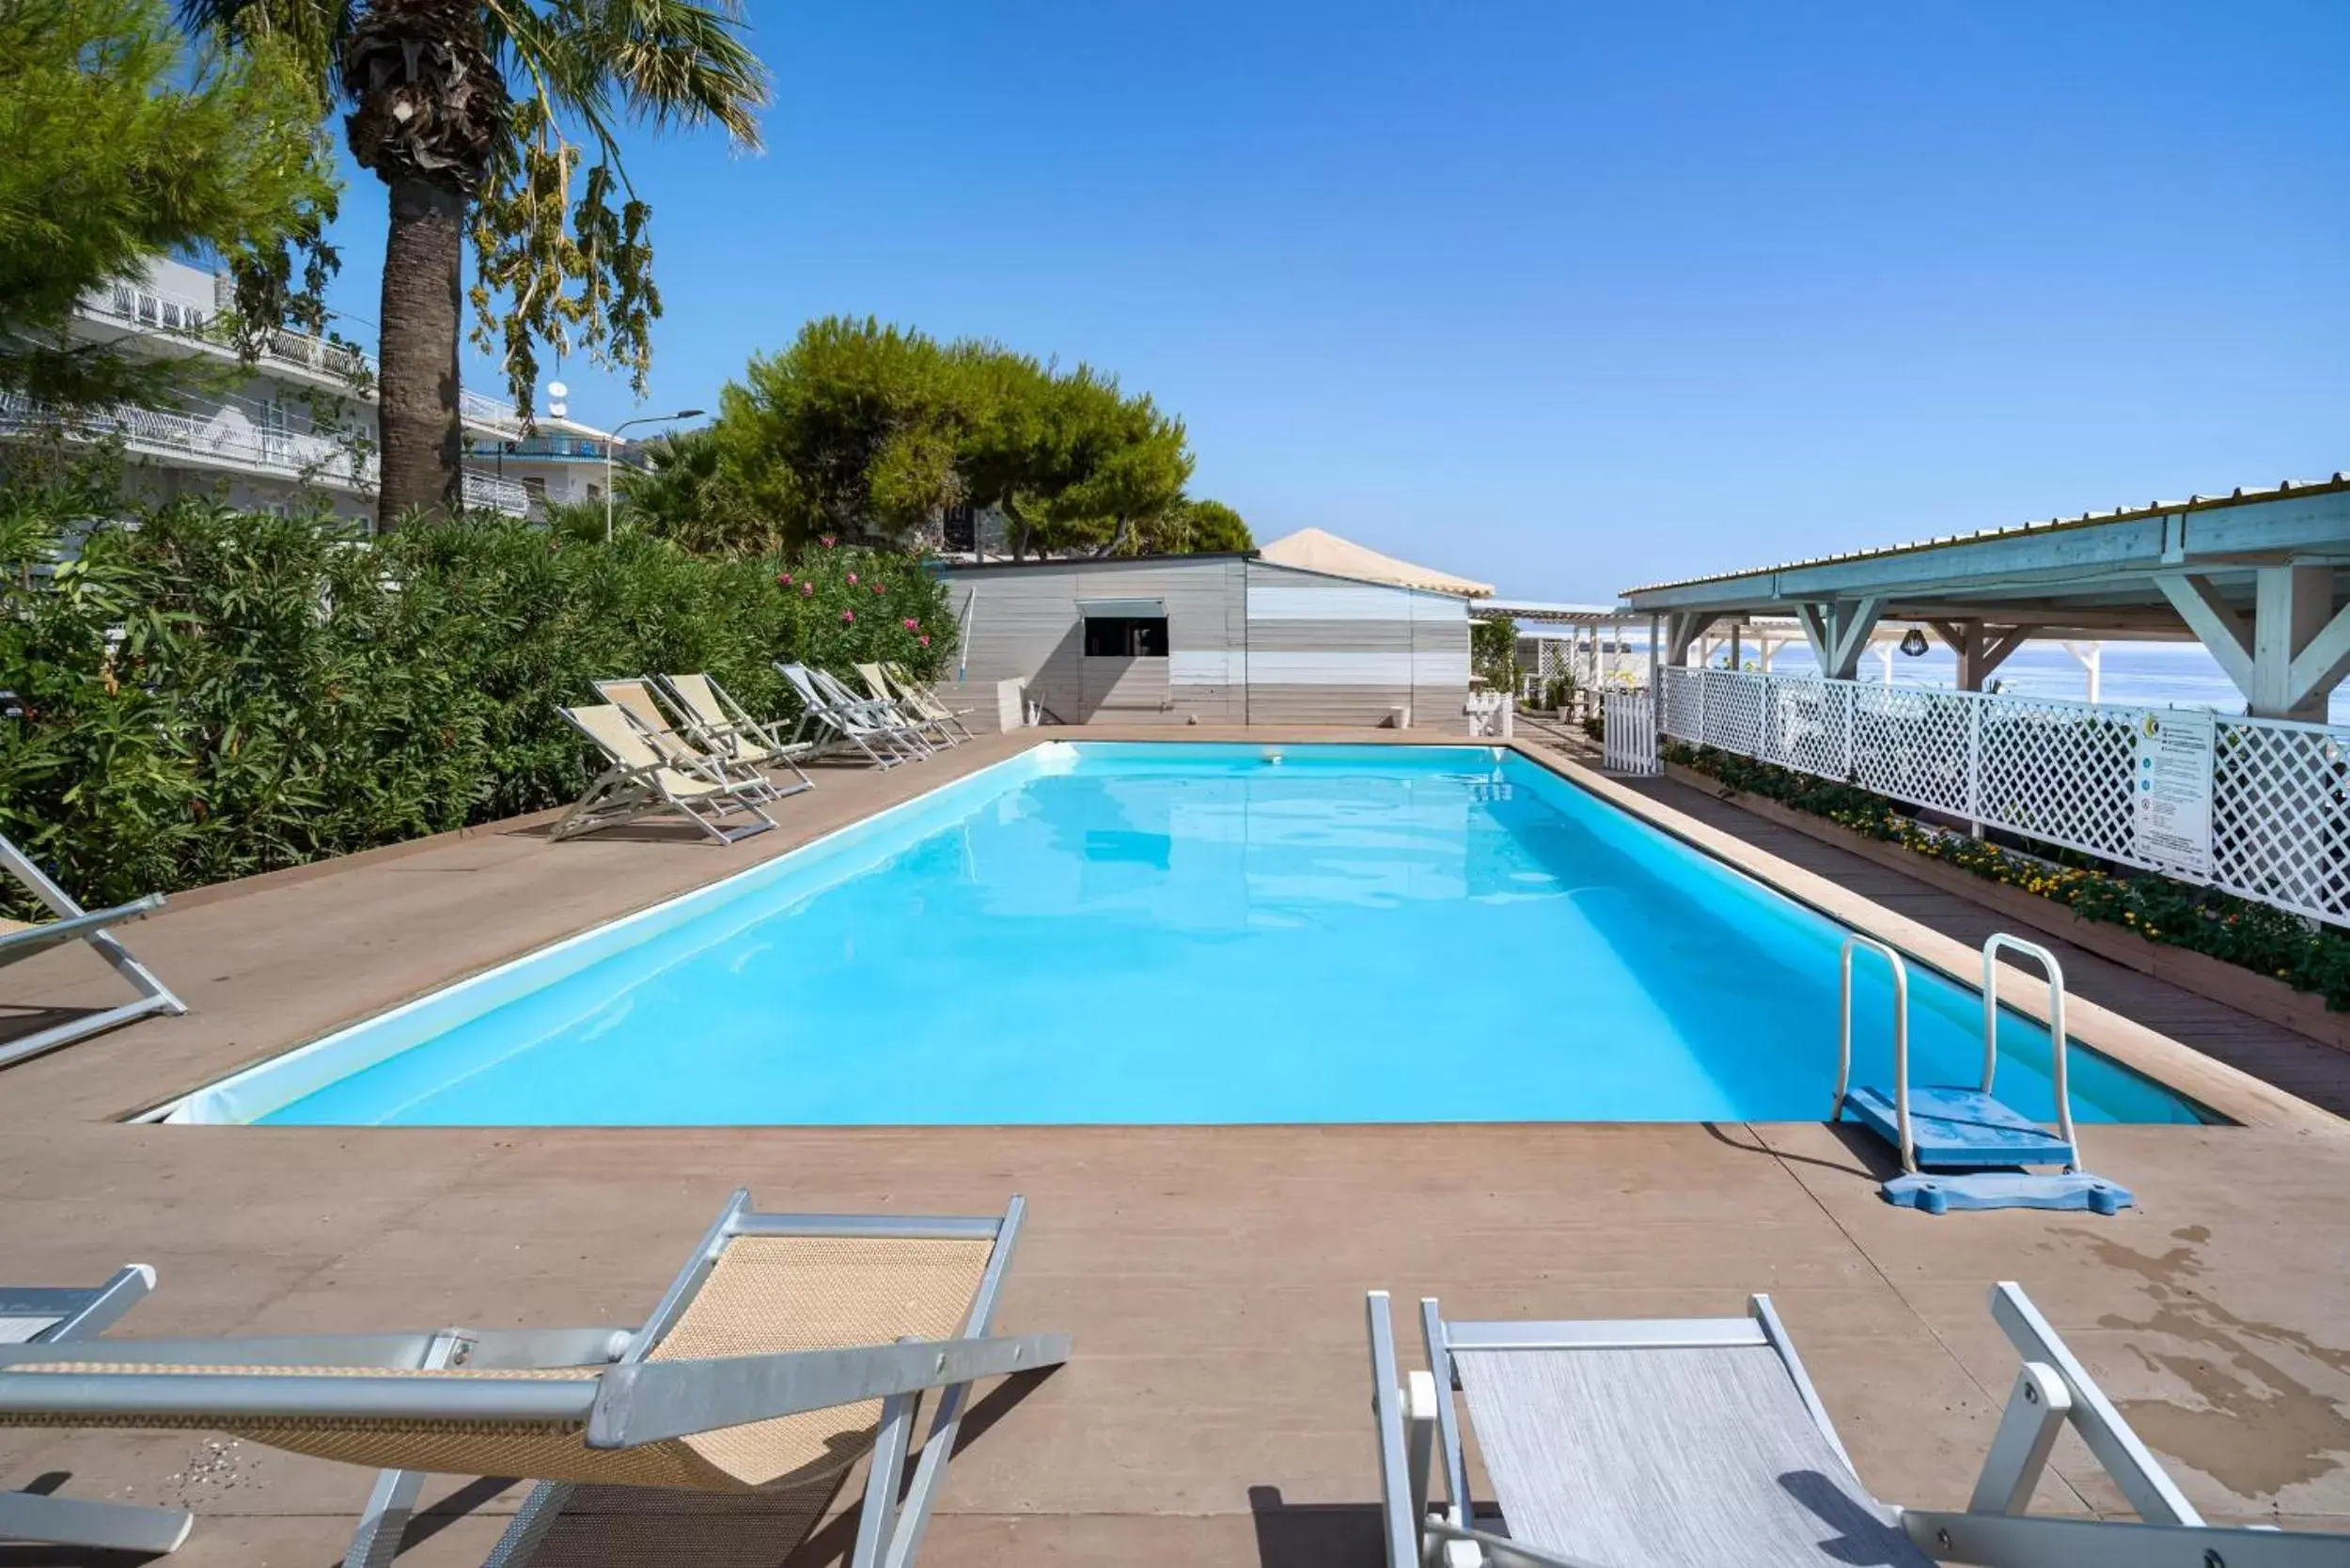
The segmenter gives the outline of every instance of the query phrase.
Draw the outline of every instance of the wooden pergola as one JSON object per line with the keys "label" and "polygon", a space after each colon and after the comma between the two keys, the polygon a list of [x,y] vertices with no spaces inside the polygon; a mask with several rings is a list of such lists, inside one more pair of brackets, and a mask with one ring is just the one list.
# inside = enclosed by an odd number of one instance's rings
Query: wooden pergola
{"label": "wooden pergola", "polygon": [[1628,589],[1622,609],[1654,618],[1663,662],[1678,665],[1717,629],[1792,620],[1827,677],[1850,679],[1863,651],[1888,620],[1928,627],[1958,654],[1960,689],[1978,690],[1994,668],[2026,640],[2190,639],[2201,642],[2242,692],[2255,716],[2324,721],[2329,695],[2350,671],[2350,480],[2339,473],[2327,480],[2166,502]]}

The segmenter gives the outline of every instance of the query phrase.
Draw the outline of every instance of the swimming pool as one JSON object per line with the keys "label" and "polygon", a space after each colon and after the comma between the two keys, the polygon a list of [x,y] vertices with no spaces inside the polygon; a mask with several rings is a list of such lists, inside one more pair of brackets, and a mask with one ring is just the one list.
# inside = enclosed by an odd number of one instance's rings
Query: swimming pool
{"label": "swimming pool", "polygon": [[[176,1105],[170,1121],[326,1124],[1153,1123],[1811,1120],[1826,1115],[1835,1072],[1840,926],[1506,750],[1481,746],[1185,745],[1054,741],[698,892],[576,937],[224,1080]],[[1974,993],[1913,965],[1912,1049],[1917,1081],[1972,1081],[1981,1062],[1981,1003]],[[2196,1121],[2194,1107],[2149,1079],[2075,1047],[2075,1114],[2083,1121]],[[2028,1115],[2052,1117],[2045,1030],[2013,1014],[2001,1027],[2000,1095]],[[1888,988],[1872,971],[1857,986],[1856,1082],[1887,1081]]]}

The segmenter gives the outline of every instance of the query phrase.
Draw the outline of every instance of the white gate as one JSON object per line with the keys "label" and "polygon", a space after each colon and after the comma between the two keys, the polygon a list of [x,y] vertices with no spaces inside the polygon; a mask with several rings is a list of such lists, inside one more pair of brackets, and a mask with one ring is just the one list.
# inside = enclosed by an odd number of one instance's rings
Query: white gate
{"label": "white gate", "polygon": [[1608,771],[1651,776],[1660,771],[1653,704],[1648,691],[1609,688],[1604,692],[1603,725],[1603,761]]}
{"label": "white gate", "polygon": [[[2136,843],[2136,736],[2160,709],[1715,669],[1663,669],[1664,732],[1670,737],[1852,784],[1880,795],[2128,865],[2180,874]],[[2319,725],[2219,715],[2210,781],[2210,884],[2225,891],[2336,925],[2350,925],[2350,731]],[[1616,711],[1610,696],[1610,756]]]}

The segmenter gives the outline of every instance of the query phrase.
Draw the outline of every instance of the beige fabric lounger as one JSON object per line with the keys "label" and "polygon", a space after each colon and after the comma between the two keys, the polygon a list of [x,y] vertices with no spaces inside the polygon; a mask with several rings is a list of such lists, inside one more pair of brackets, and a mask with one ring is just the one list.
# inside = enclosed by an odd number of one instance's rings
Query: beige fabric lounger
{"label": "beige fabric lounger", "polygon": [[5,836],[0,836],[0,867],[12,875],[56,917],[38,924],[0,918],[0,968],[74,941],[84,942],[138,993],[135,1000],[92,1013],[76,1015],[42,1030],[0,1042],[0,1067],[69,1044],[113,1027],[153,1013],[183,1014],[187,1007],[111,933],[110,927],[142,917],[164,905],[163,895],[153,893],[127,904],[96,911],[86,910]]}
{"label": "beige fabric lounger", "polygon": [[[752,780],[765,799],[780,800],[813,786],[788,758],[761,755],[756,762],[737,747],[705,737],[682,709],[673,716],[669,702],[665,702],[650,681],[641,678],[592,682],[597,694],[620,710],[657,750],[678,766],[710,777]],[[790,770],[795,781],[787,785],[768,776],[760,765],[764,761]]]}
{"label": "beige fabric lounger", "polygon": [[[1386,1293],[1372,1292],[1367,1303],[1388,1568],[1920,1568],[1941,1561],[2011,1568],[2338,1568],[2350,1559],[2350,1536],[2209,1528],[2017,1285],[2002,1282],[1992,1291],[1992,1313],[2025,1359],[1965,1513],[1907,1509],[1880,1503],[1865,1488],[1767,1296],[1753,1296],[1746,1318],[1479,1323],[1445,1320],[1433,1298],[1420,1304],[1431,1372],[1399,1376]],[[2069,1421],[2138,1512],[2141,1524],[2030,1516],[2025,1513],[2060,1433]],[[1459,1390],[1502,1514],[1480,1527],[1469,1505]],[[1440,1463],[1446,1502],[1431,1507],[1431,1466]]]}
{"label": "beige fabric lounger", "polygon": [[936,726],[954,744],[976,738],[964,720],[964,710],[953,710],[936,698],[933,693],[912,679],[901,665],[892,664],[860,664],[855,666],[867,686],[881,698],[897,699],[901,707]]}
{"label": "beige fabric lounger", "polygon": [[[220,1430],[275,1448],[383,1470],[346,1562],[352,1568],[384,1568],[395,1553],[424,1472],[520,1477],[539,1482],[491,1561],[524,1563],[579,1486],[782,1494],[786,1515],[812,1524],[852,1464],[871,1455],[856,1568],[903,1567],[917,1546],[974,1379],[1056,1366],[1069,1354],[1066,1335],[991,1336],[994,1307],[1024,1210],[1016,1197],[1000,1218],[761,1215],[739,1191],[642,1327],[146,1342],[90,1341],[70,1348],[0,1347],[0,1424]],[[899,1500],[918,1399],[926,1389],[940,1393],[911,1489]]]}
{"label": "beige fabric lounger", "polygon": [[[770,796],[767,786],[755,776],[725,774],[697,761],[664,754],[618,706],[606,705],[558,709],[566,720],[599,747],[610,764],[552,831],[556,839],[670,812],[685,816],[719,842],[729,843],[777,825],[758,804]],[[756,821],[728,828],[724,819],[738,811],[749,813]]]}
{"label": "beige fabric lounger", "polygon": [[707,673],[663,675],[660,680],[705,747],[758,771],[788,770],[803,788],[811,784],[798,763],[816,750],[812,743],[786,741],[773,725],[760,723]]}

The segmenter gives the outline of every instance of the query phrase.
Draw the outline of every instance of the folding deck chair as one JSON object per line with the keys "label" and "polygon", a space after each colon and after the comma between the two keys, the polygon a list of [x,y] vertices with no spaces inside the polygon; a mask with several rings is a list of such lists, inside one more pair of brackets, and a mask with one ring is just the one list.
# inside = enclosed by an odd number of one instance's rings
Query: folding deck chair
{"label": "folding deck chair", "polygon": [[[778,825],[760,809],[760,802],[768,796],[766,785],[755,776],[734,774],[661,753],[618,706],[608,705],[557,709],[561,715],[602,751],[609,763],[551,833],[557,839],[673,811],[685,817],[721,843],[730,843]],[[749,813],[756,821],[728,827],[725,819],[738,811]]]}
{"label": "folding deck chair", "polygon": [[778,662],[775,666],[787,679],[805,708],[800,733],[832,737],[829,744],[818,739],[819,755],[827,750],[854,749],[878,768],[885,769],[931,755],[931,748],[901,723],[884,717],[876,705],[869,702],[844,704],[837,701],[822,689],[808,666]]}
{"label": "folding deck chair", "polygon": [[[619,1510],[630,1488],[765,1496],[785,1527],[805,1533],[823,1514],[853,1464],[871,1455],[853,1560],[855,1568],[906,1568],[917,1552],[975,1380],[1058,1366],[1070,1353],[1066,1334],[995,1335],[993,1316],[1025,1208],[1015,1196],[999,1218],[756,1214],[739,1190],[641,1326],[151,1341],[78,1341],[67,1355],[44,1346],[0,1347],[0,1425],[220,1430],[290,1451],[381,1469],[345,1560],[347,1568],[389,1568],[426,1472],[511,1477],[538,1481],[489,1560],[500,1568],[525,1564],[576,1497],[582,1511]],[[937,1395],[910,1485],[904,1477],[919,1402],[926,1390]]]}
{"label": "folding deck chair", "polygon": [[659,679],[707,749],[720,752],[735,762],[760,772],[785,767],[803,782],[809,782],[797,764],[814,750],[812,744],[784,740],[775,726],[758,721],[707,673],[663,675]]}
{"label": "folding deck chair", "polygon": [[911,678],[901,666],[893,664],[859,663],[854,666],[869,689],[878,696],[893,698],[904,709],[937,726],[951,745],[977,738],[963,719],[969,711],[953,709],[939,700],[933,693]]}
{"label": "folding deck chair", "polygon": [[0,1067],[78,1041],[90,1035],[151,1013],[183,1014],[188,1009],[164,983],[135,958],[107,928],[143,917],[164,904],[162,894],[150,894],[130,903],[98,911],[86,911],[8,839],[0,836],[0,863],[57,917],[51,921],[31,925],[0,918],[0,967],[73,941],[85,942],[139,993],[137,1000],[62,1022],[31,1034],[0,1043]]}
{"label": "folding deck chair", "polygon": [[[168,1554],[185,1541],[194,1518],[186,1510],[93,1501],[21,1492],[0,1492],[0,1542],[33,1542],[149,1555]],[[104,1286],[94,1288],[15,1287],[0,1285],[0,1345],[57,1345],[97,1335],[152,1291],[157,1275],[149,1265],[133,1264],[118,1271]]]}
{"label": "folding deck chair", "polygon": [[[1767,1296],[1751,1297],[1748,1317],[1720,1320],[1463,1322],[1444,1320],[1434,1298],[1420,1303],[1431,1370],[1400,1383],[1386,1293],[1370,1293],[1368,1318],[1388,1568],[1481,1568],[1528,1563],[1535,1568],[1920,1568],[1937,1561],[2001,1568],[2338,1568],[2350,1560],[2350,1535],[2209,1528],[2017,1285],[2005,1281],[1991,1291],[1991,1312],[2025,1358],[1966,1512],[1915,1510],[1880,1504],[1863,1486]],[[2028,1516],[2025,1512],[2061,1428],[2069,1421],[2130,1501],[2142,1524]],[[1497,1529],[1473,1523],[1456,1389],[1460,1391],[1503,1516]],[[1431,1467],[1440,1451],[1446,1504],[1431,1509]]]}
{"label": "folding deck chair", "polygon": [[806,668],[819,689],[837,708],[857,710],[913,737],[926,756],[955,743],[942,729],[888,696],[877,698],[860,694],[823,667],[810,665]]}
{"label": "folding deck chair", "polygon": [[682,706],[674,716],[670,711],[674,697],[666,704],[647,679],[593,681],[592,687],[607,702],[619,708],[658,751],[682,766],[714,776],[744,777],[757,781],[763,798],[775,802],[814,787],[789,756],[775,756],[772,762],[792,774],[793,782],[787,784],[772,776],[735,746],[704,737]]}

